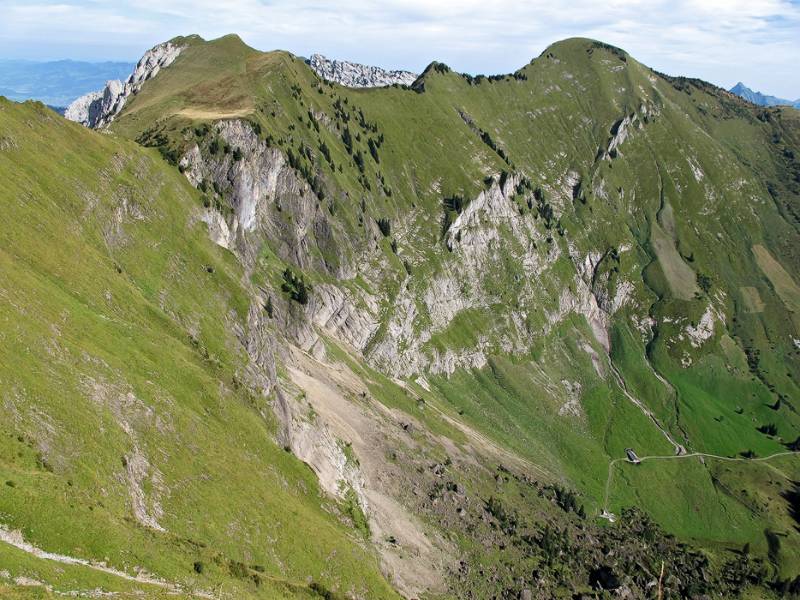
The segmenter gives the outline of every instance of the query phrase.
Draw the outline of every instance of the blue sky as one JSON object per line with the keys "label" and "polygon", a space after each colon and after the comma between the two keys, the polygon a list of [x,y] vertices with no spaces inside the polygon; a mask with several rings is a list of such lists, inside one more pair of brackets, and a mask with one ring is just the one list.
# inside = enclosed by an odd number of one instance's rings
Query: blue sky
{"label": "blue sky", "polygon": [[338,0],[80,0],[0,0],[0,58],[111,60],[136,60],[148,47],[177,35],[198,33],[207,39],[234,32],[259,50],[284,49],[306,57],[316,51],[337,58],[418,71],[435,58],[460,71],[490,74],[515,70],[540,53],[551,42],[571,36],[591,37],[623,47],[640,61],[667,73],[700,77],[729,88],[740,79],[754,89],[793,99],[800,97],[800,0],[577,0],[560,4],[552,0]]}

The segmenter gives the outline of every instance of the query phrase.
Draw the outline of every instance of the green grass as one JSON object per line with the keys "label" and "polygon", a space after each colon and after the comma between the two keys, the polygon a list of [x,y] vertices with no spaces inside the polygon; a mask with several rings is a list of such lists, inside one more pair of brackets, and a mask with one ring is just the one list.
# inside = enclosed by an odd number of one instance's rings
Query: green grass
{"label": "green grass", "polygon": [[[512,77],[478,81],[441,68],[424,74],[424,91],[396,88],[353,90],[320,81],[300,59],[284,52],[260,53],[233,35],[207,42],[195,36],[177,40],[186,50],[128,102],[107,136],[86,132],[35,106],[0,105],[0,173],[6,225],[0,229],[0,337],[0,387],[7,434],[0,443],[0,475],[17,485],[0,499],[0,511],[42,546],[88,556],[109,556],[117,565],[141,564],[179,580],[200,553],[213,567],[205,578],[264,595],[223,568],[230,560],[262,565],[267,574],[297,582],[326,577],[325,583],[370,597],[392,596],[371,551],[363,547],[363,515],[344,505],[347,520],[329,512],[310,472],[271,441],[275,428],[265,399],[248,393],[242,379],[246,356],[233,330],[247,318],[251,283],[285,304],[281,274],[288,265],[315,286],[325,282],[346,288],[365,312],[374,300],[377,332],[358,355],[326,338],[327,358],[347,364],[380,403],[417,418],[429,432],[465,445],[468,437],[433,407],[551,472],[551,478],[577,489],[592,515],[602,508],[609,463],[633,446],[640,455],[670,455],[674,451],[650,420],[622,392],[609,372],[610,359],[632,394],[687,448],[732,457],[748,450],[765,457],[800,436],[797,284],[800,279],[795,154],[800,154],[800,120],[794,110],[755,109],[706,84],[663,78],[629,56],[582,38],[556,43]],[[620,466],[611,493],[611,510],[641,506],[669,532],[711,550],[749,543],[763,556],[766,528],[785,533],[778,569],[791,576],[798,539],[770,467],[756,463],[707,464],[686,460]],[[246,240],[256,259],[244,271],[234,255],[210,244],[198,218],[203,199],[156,151],[137,148],[135,139],[179,156],[195,145],[211,161],[214,121],[237,118],[250,120],[265,143],[300,158],[292,182],[322,186],[319,201],[309,201],[311,216],[299,214],[293,195],[261,207],[264,225]],[[424,355],[468,354],[481,346],[486,367],[425,374],[431,392],[410,377],[401,386],[372,352],[390,337],[400,292],[409,294],[417,313],[410,327]],[[486,247],[449,250],[442,239],[443,198],[457,194],[471,201],[504,171],[528,179],[507,212],[491,207],[470,225],[485,235]],[[165,535],[146,530],[132,521],[122,459],[138,450],[159,466],[166,489],[181,490],[163,497]],[[629,292],[609,320],[610,356],[605,356],[577,305],[578,276],[607,310],[621,289]],[[431,281],[453,279],[467,307],[434,328]],[[685,333],[711,305],[719,315],[709,341],[693,346]],[[605,155],[615,122],[636,116],[614,158]],[[588,256],[601,259],[595,271],[577,274]],[[601,355],[600,376],[584,348],[588,344]],[[369,153],[369,141],[381,138],[377,161]],[[152,477],[145,482],[148,498],[158,493]],[[292,303],[288,323],[305,317]],[[392,224],[387,236],[377,231],[383,218]],[[577,403],[568,404],[575,383],[581,385]],[[775,436],[757,431],[774,423]],[[335,550],[335,569],[323,564]],[[413,351],[406,339],[398,352]]]}
{"label": "green grass", "polygon": [[[675,86],[632,59],[582,39],[560,41],[520,71],[524,77],[475,82],[451,72],[426,71],[423,93],[398,88],[352,90],[322,83],[299,61],[284,52],[257,54],[230,37],[212,42],[196,42],[135,99],[112,128],[121,135],[136,137],[159,115],[188,108],[225,111],[244,106],[284,152],[305,144],[316,152],[310,165],[337,199],[331,219],[334,243],[311,240],[309,257],[335,255],[326,264],[346,264],[370,240],[362,223],[390,217],[402,256],[413,265],[410,277],[384,238],[346,286],[376,294],[380,302],[379,329],[364,351],[368,354],[386,336],[400,282],[406,278],[418,311],[414,334],[430,333],[422,352],[467,352],[488,341],[489,367],[431,378],[435,394],[423,396],[496,440],[575,484],[600,505],[609,460],[634,445],[640,453],[671,454],[668,442],[608,378],[599,378],[579,345],[593,339],[581,317],[571,316],[549,331],[547,321],[564,289],[575,289],[567,239],[579,253],[614,251],[616,259],[605,259],[600,270],[610,294],[623,282],[633,283],[633,306],[616,314],[611,330],[612,359],[631,390],[676,437],[696,449],[736,454],[750,447],[759,455],[782,447],[755,428],[776,421],[784,441],[800,433],[796,416],[786,405],[776,415],[767,405],[796,394],[797,359],[780,327],[787,315],[786,286],[763,284],[749,246],[760,244],[785,257],[797,235],[781,208],[769,201],[762,172],[786,186],[770,136],[777,125],[758,120],[751,109],[704,85]],[[441,240],[442,198],[456,193],[472,200],[484,186],[483,180],[504,170],[524,174],[555,208],[564,238],[528,208],[524,194],[515,200],[520,223],[538,236],[536,247],[521,242],[510,223],[481,222],[499,240],[477,281],[465,281],[461,265],[471,257],[448,252]],[[737,509],[715,499],[713,484],[702,469],[677,467],[638,484],[641,491],[619,492],[618,503],[647,505],[670,530],[708,540],[724,540]],[[454,272],[465,290],[481,290],[490,300],[457,313],[443,328],[433,330],[424,295],[431,279]],[[383,381],[378,373],[347,357],[350,367],[372,381],[371,392],[388,405],[421,415],[412,398]],[[710,341],[697,349],[689,344],[683,329],[698,320],[710,302],[727,315]],[[598,160],[598,149],[608,145],[612,123],[637,113],[616,159]],[[367,157],[365,175],[372,186],[367,190],[341,138],[345,125],[362,139],[352,144]],[[184,132],[193,124],[178,116],[162,122],[171,144],[182,150],[195,141]],[[499,341],[519,337],[509,313],[523,312],[527,353],[507,355]],[[566,399],[562,379],[582,384],[579,418],[557,414]],[[658,320],[654,341],[643,340],[629,320],[649,314]],[[708,498],[711,519],[690,511],[681,521],[668,515],[685,512],[684,498]],[[550,247],[562,255],[528,283],[522,261],[547,262]],[[582,200],[563,195],[563,176],[571,170],[581,179]],[[370,159],[365,142],[378,134],[385,136],[378,163]],[[755,289],[765,312],[753,312],[755,294],[740,302],[740,288]],[[759,377],[749,370],[743,354],[759,350]],[[330,119],[318,132],[305,115],[309,109]],[[336,283],[330,268],[313,268],[307,276]],[[190,78],[202,78],[209,93],[186,91]],[[315,151],[324,140],[337,170]],[[709,279],[708,295],[697,287],[698,273]],[[357,125],[361,112],[378,133]],[[388,197],[376,182],[381,176],[393,193]],[[228,87],[246,98],[231,102]],[[494,150],[480,138],[480,131],[491,137]],[[682,490],[672,504],[671,488]],[[281,260],[267,268],[280,272]]]}
{"label": "green grass", "polygon": [[[251,581],[238,581],[225,565],[240,560],[263,569],[264,577],[284,579],[305,595],[306,578],[322,579],[329,588],[355,586],[371,596],[395,597],[372,555],[353,539],[355,534],[322,507],[326,501],[309,469],[274,443],[274,427],[266,399],[254,396],[241,385],[244,350],[230,326],[246,319],[249,301],[240,268],[232,256],[209,242],[203,227],[192,218],[200,208],[198,194],[154,152],[67,123],[40,105],[16,105],[2,101],[0,112],[5,139],[14,139],[14,151],[0,156],[6,226],[0,228],[2,309],[0,324],[3,396],[0,442],[0,480],[14,482],[0,496],[3,523],[22,530],[28,540],[47,550],[80,557],[103,559],[123,571],[138,565],[169,580],[209,586],[229,581],[241,595],[275,597]],[[133,517],[125,464],[137,452],[151,463],[142,485],[151,511],[154,497],[162,504],[161,533],[141,526]],[[199,559],[210,566],[200,578],[193,574],[192,564]],[[332,551],[336,554],[334,571],[326,575]]]}

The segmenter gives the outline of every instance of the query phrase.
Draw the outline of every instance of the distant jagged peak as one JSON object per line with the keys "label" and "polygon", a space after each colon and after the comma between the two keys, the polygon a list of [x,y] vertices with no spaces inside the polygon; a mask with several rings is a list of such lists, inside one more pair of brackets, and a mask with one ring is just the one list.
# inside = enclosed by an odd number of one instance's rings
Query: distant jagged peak
{"label": "distant jagged peak", "polygon": [[340,60],[330,59],[320,54],[314,54],[306,62],[320,77],[347,87],[361,88],[390,86],[395,84],[410,85],[417,79],[417,74],[408,71],[398,70],[388,70],[378,67]]}
{"label": "distant jagged peak", "polygon": [[740,81],[728,91],[738,94],[747,93],[752,93],[753,91],[742,82]]}
{"label": "distant jagged peak", "polygon": [[156,76],[160,70],[169,66],[178,56],[185,47],[174,39],[157,45],[146,52],[138,62],[130,76],[123,82],[116,80],[108,81],[103,90],[88,93],[72,102],[65,111],[65,117],[91,128],[99,128],[109,124],[122,109],[129,97],[140,90],[144,82]]}
{"label": "distant jagged peak", "polygon": [[754,104],[761,106],[793,106],[800,109],[800,99],[793,101],[755,91],[750,88],[740,81],[728,91],[737,95]]}

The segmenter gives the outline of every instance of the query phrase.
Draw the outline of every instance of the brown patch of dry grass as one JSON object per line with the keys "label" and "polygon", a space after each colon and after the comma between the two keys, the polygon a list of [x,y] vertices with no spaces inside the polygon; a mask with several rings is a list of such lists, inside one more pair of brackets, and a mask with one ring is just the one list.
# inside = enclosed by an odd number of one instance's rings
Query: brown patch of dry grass
{"label": "brown patch of dry grass", "polygon": [[769,280],[775,291],[789,311],[796,313],[800,313],[800,288],[791,276],[773,256],[769,252],[764,246],[757,244],[752,249],[759,267]]}

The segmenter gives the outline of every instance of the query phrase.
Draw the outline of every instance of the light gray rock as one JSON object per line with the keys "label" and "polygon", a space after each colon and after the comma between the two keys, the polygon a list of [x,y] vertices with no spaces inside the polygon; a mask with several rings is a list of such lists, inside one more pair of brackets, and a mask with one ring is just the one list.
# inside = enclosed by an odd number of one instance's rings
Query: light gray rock
{"label": "light gray rock", "polygon": [[623,119],[614,124],[611,129],[612,137],[606,150],[606,154],[609,158],[614,151],[618,152],[619,147],[625,142],[629,134],[629,128],[632,123],[631,117],[626,115]]}
{"label": "light gray rock", "polygon": [[156,76],[162,68],[168,67],[179,55],[183,47],[174,45],[170,42],[164,42],[147,51],[138,62],[132,73],[124,83],[118,80],[108,81],[104,89],[96,92],[91,92],[77,99],[68,106],[65,112],[65,117],[91,128],[100,128],[109,124],[122,109],[129,98],[137,93],[146,81]]}
{"label": "light gray rock", "polygon": [[84,95],[73,101],[66,109],[64,115],[66,119],[89,126],[90,121],[90,107],[99,105],[96,103],[101,99],[103,95],[102,91],[95,91]]}
{"label": "light gray rock", "polygon": [[[356,273],[349,241],[337,232],[326,211],[319,209],[317,196],[291,167],[281,150],[271,147],[256,134],[250,123],[236,119],[218,122],[215,127],[219,139],[241,153],[239,160],[233,159],[233,153],[214,155],[202,151],[198,145],[191,146],[179,162],[187,179],[196,187],[206,187],[210,197],[215,187],[225,195],[216,200],[229,203],[232,211],[224,214],[210,205],[199,218],[207,224],[211,240],[237,254],[248,273],[255,268],[263,242],[269,239],[273,249],[285,263],[296,265],[301,271],[309,269],[328,270],[338,281],[352,279]],[[324,346],[319,343],[321,331],[340,340],[362,352],[379,326],[379,302],[359,288],[322,283],[315,286],[306,306],[287,301],[276,312],[283,334],[306,352],[321,352]],[[338,253],[337,268],[329,268],[320,257],[325,250]],[[282,294],[276,290],[271,297],[276,304]]]}
{"label": "light gray rock", "polygon": [[410,85],[417,79],[418,75],[411,72],[398,70],[386,70],[379,67],[365,65],[346,61],[334,60],[329,59],[319,54],[315,54],[306,62],[321,78],[349,87],[361,88],[389,86],[395,84]]}
{"label": "light gray rock", "polygon": [[519,297],[532,297],[539,293],[537,280],[558,257],[559,253],[555,244],[540,253],[536,244],[546,246],[531,214],[521,215],[512,199],[520,180],[519,176],[511,175],[506,178],[503,187],[496,180],[469,203],[450,226],[445,235],[445,242],[449,250],[448,259],[440,271],[430,279],[425,288],[414,294],[405,285],[400,291],[390,312],[385,336],[372,347],[368,358],[378,368],[396,377],[405,377],[426,372],[449,375],[461,368],[480,368],[486,364],[488,355],[497,352],[523,352],[529,345],[531,333],[526,328],[524,314],[512,312],[508,315],[509,331],[499,333],[491,339],[481,338],[474,347],[440,350],[428,348],[427,344],[433,335],[447,329],[459,313],[468,309],[485,308],[498,304],[497,292],[487,281],[486,275],[503,254],[511,250],[507,242],[509,232],[514,244],[514,255],[524,276],[520,280]]}
{"label": "light gray rock", "polygon": [[373,299],[371,308],[365,303],[360,307],[349,291],[338,286],[330,284],[321,284],[316,286],[310,302],[314,323],[360,351],[364,349],[372,336],[378,328],[380,323],[375,317],[379,307]]}
{"label": "light gray rock", "polygon": [[[262,244],[268,239],[281,259],[304,270],[310,268],[324,270],[339,279],[350,279],[355,276],[351,244],[339,231],[327,211],[319,210],[319,200],[306,181],[300,178],[280,149],[271,147],[257,135],[249,123],[238,119],[219,121],[215,126],[218,138],[232,149],[238,149],[241,156],[237,161],[232,154],[210,155],[194,145],[184,154],[179,163],[189,181],[197,188],[205,181],[209,188],[215,187],[222,192],[233,211],[224,224],[220,219],[221,215],[208,214],[203,220],[209,224],[214,241],[236,253],[248,270],[252,268]],[[337,254],[336,267],[329,267],[320,256],[333,252]]]}

